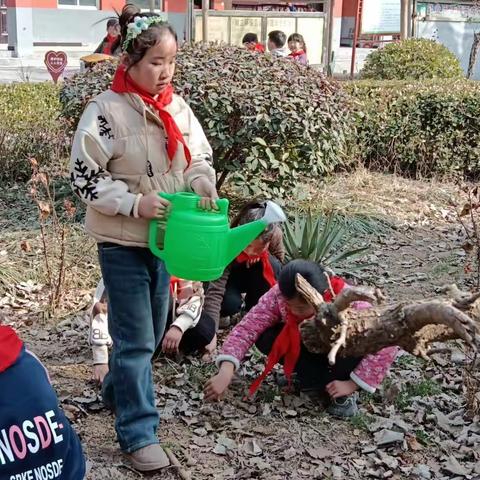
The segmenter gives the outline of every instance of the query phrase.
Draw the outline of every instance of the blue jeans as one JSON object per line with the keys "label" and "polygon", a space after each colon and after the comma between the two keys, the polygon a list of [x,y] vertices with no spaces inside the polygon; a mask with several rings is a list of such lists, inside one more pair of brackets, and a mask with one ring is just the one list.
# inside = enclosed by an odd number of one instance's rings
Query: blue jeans
{"label": "blue jeans", "polygon": [[156,432],[159,422],[159,415],[155,405],[155,400],[151,361],[153,355],[164,334],[169,304],[169,276],[162,261],[154,256],[147,248],[126,247],[111,243],[100,243],[98,247],[100,264],[108,298],[109,318],[109,332],[113,341],[113,348],[110,360],[110,371],[104,380],[103,393],[105,403],[113,407],[116,414],[115,426],[121,449],[127,452],[133,452],[147,445],[158,443]]}

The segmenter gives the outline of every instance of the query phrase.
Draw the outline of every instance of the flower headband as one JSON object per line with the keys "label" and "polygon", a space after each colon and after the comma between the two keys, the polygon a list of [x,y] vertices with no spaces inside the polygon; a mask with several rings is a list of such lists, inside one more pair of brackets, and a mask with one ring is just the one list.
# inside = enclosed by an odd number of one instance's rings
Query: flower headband
{"label": "flower headband", "polygon": [[163,24],[167,23],[163,18],[158,16],[152,17],[142,17],[136,16],[133,21],[127,25],[127,34],[123,44],[123,50],[126,51],[130,43],[138,36],[144,31],[148,29],[151,25],[158,24]]}

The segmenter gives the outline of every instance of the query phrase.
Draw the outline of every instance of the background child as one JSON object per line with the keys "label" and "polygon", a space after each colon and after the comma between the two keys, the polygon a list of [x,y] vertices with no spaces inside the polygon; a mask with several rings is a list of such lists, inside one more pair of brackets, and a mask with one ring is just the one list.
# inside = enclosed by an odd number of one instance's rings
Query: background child
{"label": "background child", "polygon": [[260,43],[259,42],[258,37],[256,33],[248,33],[243,36],[242,42],[243,46],[249,50],[258,52],[263,53],[265,52],[265,47]]}
{"label": "background child", "polygon": [[[216,346],[216,336],[215,323],[207,316],[202,314],[202,309],[204,298],[202,282],[192,282],[171,277],[170,288],[172,297],[167,322],[167,330],[161,344],[161,351],[168,354],[175,354],[181,351],[187,354],[195,352],[201,352],[208,356],[212,354]],[[89,342],[92,348],[94,366],[93,371],[93,379],[101,384],[108,371],[108,347],[112,345],[108,329],[108,306],[103,282],[101,278],[95,292],[90,318]]]}
{"label": "background child", "polygon": [[[278,362],[282,360],[287,377],[296,372],[299,385],[302,390],[326,391],[333,400],[327,411],[338,416],[352,416],[358,412],[355,391],[361,388],[373,393],[386,374],[397,353],[397,347],[385,348],[375,355],[369,355],[365,358],[339,357],[334,365],[330,366],[326,355],[310,353],[301,342],[298,326],[304,319],[311,318],[315,313],[314,308],[298,294],[295,285],[296,274],[300,274],[330,302],[332,298],[323,268],[315,263],[302,260],[295,260],[286,265],[280,273],[278,284],[265,294],[228,336],[217,359],[219,373],[210,379],[205,386],[205,400],[216,400],[221,397],[231,382],[234,372],[238,368],[247,351],[255,344],[264,354],[268,355],[266,367],[263,373],[251,386],[250,393],[254,393],[262,381]],[[335,295],[345,287],[343,280],[335,277],[331,280]]]}
{"label": "background child", "polygon": [[[218,328],[220,321],[220,317],[228,317],[240,312],[244,302],[246,312],[257,304],[260,297],[270,289],[276,282],[285,255],[282,230],[278,224],[270,224],[262,234],[249,245],[225,270],[221,278],[210,283],[207,289],[204,308],[204,312],[213,319]],[[253,200],[242,207],[231,223],[232,228],[260,219],[264,216],[267,203],[259,200]]]}
{"label": "background child", "polygon": [[288,56],[303,65],[308,65],[308,61],[305,42],[303,36],[297,33],[293,33],[288,38],[288,46],[291,52]]}
{"label": "background child", "polygon": [[173,93],[172,81],[177,51],[177,37],[172,27],[161,18],[149,13],[142,13],[135,5],[127,4],[123,9],[119,20],[124,54],[114,77],[111,89],[100,94],[89,103],[81,118],[73,142],[70,167],[72,189],[87,204],[86,229],[98,242],[99,259],[108,299],[109,331],[113,344],[109,372],[103,382],[102,393],[104,402],[115,410],[117,435],[121,449],[128,454],[134,467],[141,471],[152,471],[169,465],[168,458],[159,444],[156,432],[160,420],[155,400],[151,364],[152,356],[164,335],[169,303],[169,276],[162,261],[153,255],[147,246],[149,220],[165,217],[169,202],[158,196],[158,192],[193,191],[202,197],[200,206],[209,209],[216,208],[215,174],[208,162],[211,158],[212,150],[198,121],[184,100]]}
{"label": "background child", "polygon": [[120,27],[118,19],[109,19],[107,22],[107,34],[94,52],[97,53],[115,56],[119,56],[121,53],[121,46]]}
{"label": "background child", "polygon": [[47,372],[37,358],[27,350],[13,329],[7,326],[0,325],[0,423],[0,435],[2,446],[0,453],[0,478],[7,480],[13,478],[46,478],[42,472],[49,472],[49,478],[57,478],[61,480],[83,480],[86,469],[85,461],[79,439],[58,404],[57,396],[50,383]]}
{"label": "background child", "polygon": [[285,33],[279,30],[273,30],[268,35],[267,48],[271,54],[277,57],[287,57],[288,53],[285,48],[285,43],[286,45],[287,38]]}

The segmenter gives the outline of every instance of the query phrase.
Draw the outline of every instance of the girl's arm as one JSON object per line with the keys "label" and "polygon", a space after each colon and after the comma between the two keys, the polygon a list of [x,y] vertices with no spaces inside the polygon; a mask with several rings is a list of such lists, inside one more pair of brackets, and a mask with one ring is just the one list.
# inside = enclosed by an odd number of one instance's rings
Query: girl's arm
{"label": "girl's arm", "polygon": [[203,308],[205,313],[209,315],[211,319],[215,322],[216,330],[218,332],[221,308],[226,289],[226,285],[230,274],[230,265],[225,270],[223,274],[219,279],[214,281],[209,284],[206,294],[204,306]]}
{"label": "girl's arm", "polygon": [[381,384],[391,365],[394,361],[400,348],[395,346],[384,348],[377,353],[368,355],[362,359],[362,360],[350,375],[352,381],[356,383],[361,388],[370,393],[374,393],[376,389]]}
{"label": "girl's arm", "polygon": [[89,312],[90,321],[89,330],[89,343],[92,347],[93,361],[93,365],[104,364],[108,364],[108,357],[109,359],[108,348],[112,345],[112,341],[108,331],[108,314],[106,308],[107,303],[103,279],[100,279],[95,291],[92,307]]}
{"label": "girl's arm", "polygon": [[114,154],[114,136],[113,129],[95,102],[91,102],[85,110],[80,120],[73,142],[70,164],[70,182],[73,190],[82,201],[104,214],[112,216],[119,214],[127,216],[131,214],[137,195],[129,192],[127,184],[120,180],[113,180],[108,170],[108,164]]}
{"label": "girl's arm", "polygon": [[270,327],[281,320],[281,314],[278,301],[280,293],[277,285],[269,290],[266,294],[261,297],[257,305],[252,308],[234,328],[227,338],[216,361],[218,367],[224,362],[231,362],[237,370],[240,364],[247,352],[255,343],[261,334]]}
{"label": "girl's arm", "polygon": [[176,309],[177,317],[172,323],[171,326],[174,326],[178,328],[184,333],[189,329],[194,328],[199,322],[202,310],[203,300],[203,295],[195,294],[187,300],[181,303],[179,307]]}
{"label": "girl's arm", "polygon": [[274,286],[260,299],[258,304],[251,309],[245,316],[239,324],[235,327],[227,338],[219,356],[217,358],[216,363],[219,368],[218,373],[208,380],[204,388],[204,399],[207,401],[217,401],[221,399],[231,383],[235,370],[239,368],[240,363],[243,359],[246,353],[256,341],[262,332],[279,321],[281,316],[278,300],[279,295],[278,286]]}

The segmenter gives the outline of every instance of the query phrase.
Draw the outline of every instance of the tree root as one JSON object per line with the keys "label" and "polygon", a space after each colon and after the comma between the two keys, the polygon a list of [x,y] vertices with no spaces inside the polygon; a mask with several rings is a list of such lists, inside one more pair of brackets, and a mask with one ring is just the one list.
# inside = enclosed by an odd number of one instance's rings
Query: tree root
{"label": "tree root", "polygon": [[[316,310],[316,319],[304,321],[300,326],[302,340],[307,349],[315,353],[327,353],[330,364],[334,364],[338,355],[345,356],[363,356],[377,352],[383,348],[391,346],[398,346],[415,355],[428,359],[430,344],[457,338],[462,340],[476,352],[479,336],[478,323],[467,314],[476,312],[479,303],[480,294],[466,295],[455,289],[450,289],[450,293],[454,293],[456,298],[455,306],[445,301],[434,300],[415,303],[390,305],[385,307],[377,305],[384,299],[378,290],[362,287],[350,287],[343,290],[330,305],[325,303],[321,295],[301,276],[297,274],[296,283],[299,292]],[[359,300],[373,303],[372,308],[363,310],[347,310],[352,303]]]}

